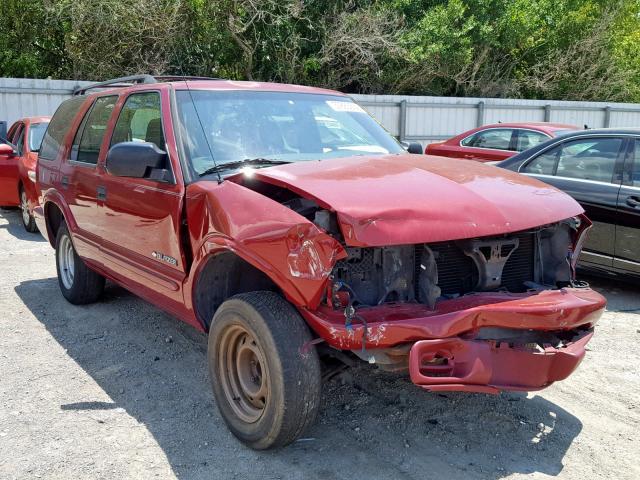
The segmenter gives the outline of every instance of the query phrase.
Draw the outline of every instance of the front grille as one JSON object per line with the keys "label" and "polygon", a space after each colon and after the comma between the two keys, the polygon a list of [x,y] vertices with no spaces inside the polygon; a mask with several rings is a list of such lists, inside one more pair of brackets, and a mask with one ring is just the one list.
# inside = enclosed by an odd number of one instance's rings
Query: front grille
{"label": "front grille", "polygon": [[[443,294],[464,294],[473,291],[478,281],[478,270],[473,260],[463,252],[461,248],[453,241],[428,244],[435,256],[438,269],[438,284]],[[535,233],[522,233],[513,236],[519,238],[519,246],[511,255],[502,272],[502,287],[511,292],[521,292],[526,290],[524,282],[534,280]],[[419,245],[416,252],[416,275],[420,270],[419,259],[423,247]]]}

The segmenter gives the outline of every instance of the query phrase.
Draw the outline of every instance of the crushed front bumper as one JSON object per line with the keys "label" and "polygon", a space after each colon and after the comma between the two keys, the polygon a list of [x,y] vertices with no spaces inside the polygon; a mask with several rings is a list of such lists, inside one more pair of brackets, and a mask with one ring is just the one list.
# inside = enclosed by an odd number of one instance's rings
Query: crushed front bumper
{"label": "crushed front bumper", "polygon": [[[410,346],[408,364],[411,379],[416,385],[429,390],[457,390],[495,393],[501,390],[536,390],[567,377],[578,365],[584,356],[586,344],[592,336],[592,329],[603,312],[606,302],[603,296],[588,288],[565,288],[517,294],[498,292],[477,293],[439,302],[433,310],[422,304],[410,303],[387,304],[358,309],[358,316],[351,326],[345,325],[344,312],[324,306],[315,311],[305,310],[301,312],[315,332],[334,348],[353,351],[395,349]],[[558,349],[548,343],[541,346],[521,345],[517,342],[493,342],[489,340],[479,340],[478,333],[486,328],[499,328],[527,332],[576,332]]]}
{"label": "crushed front bumper", "polygon": [[584,357],[586,345],[593,336],[593,331],[586,331],[569,344],[560,348],[548,346],[537,351],[500,342],[465,340],[458,337],[445,339],[417,341],[411,349],[409,356],[409,366],[410,376],[413,383],[427,390],[436,391],[461,391],[497,393],[501,390],[520,390],[529,391],[542,389],[554,382],[567,378],[577,367]]}

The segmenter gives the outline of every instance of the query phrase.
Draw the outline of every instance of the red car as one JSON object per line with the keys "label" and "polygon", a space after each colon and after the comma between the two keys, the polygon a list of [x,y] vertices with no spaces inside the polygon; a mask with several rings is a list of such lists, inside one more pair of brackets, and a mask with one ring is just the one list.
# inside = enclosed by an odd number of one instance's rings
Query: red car
{"label": "red car", "polygon": [[438,142],[427,145],[424,153],[453,158],[469,159],[483,162],[495,162],[504,160],[514,155],[560,134],[565,132],[580,129],[572,125],[536,122],[529,123],[502,123],[483,126],[463,133],[443,142]]}
{"label": "red car", "polygon": [[51,118],[50,117],[28,117],[17,121],[10,128],[6,139],[0,139],[1,142],[5,140],[9,143],[0,144],[0,206],[21,206],[23,225],[28,232],[36,232],[37,228],[32,212],[38,201],[38,195],[36,191],[35,174],[38,151],[50,119]]}
{"label": "red car", "polygon": [[101,92],[86,88],[58,108],[44,138],[37,167],[42,206],[36,208],[36,220],[54,248],[61,294],[74,305],[97,301],[108,278],[209,335],[208,360],[216,404],[229,429],[247,445],[259,449],[282,446],[296,439],[313,422],[320,403],[321,365],[361,361],[406,374],[422,390],[496,393],[502,390],[538,390],[567,377],[581,361],[606,300],[574,277],[574,267],[590,223],[572,197],[536,180],[475,162],[453,167],[437,158],[409,154],[350,98],[335,91],[281,84],[141,76],[99,84]]}

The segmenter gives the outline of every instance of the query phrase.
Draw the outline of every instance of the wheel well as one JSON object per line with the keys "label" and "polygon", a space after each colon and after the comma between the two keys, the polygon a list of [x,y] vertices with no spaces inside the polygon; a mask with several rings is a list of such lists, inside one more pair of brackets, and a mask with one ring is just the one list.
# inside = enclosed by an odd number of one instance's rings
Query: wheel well
{"label": "wheel well", "polygon": [[60,226],[64,220],[63,214],[57,205],[49,201],[45,206],[44,210],[47,229],[49,233],[49,239],[52,246],[55,245],[55,240]]}
{"label": "wheel well", "polygon": [[194,291],[194,305],[196,314],[207,331],[215,312],[225,300],[236,294],[262,290],[275,291],[280,291],[276,285],[267,275],[232,252],[224,252],[210,257],[200,273]]}

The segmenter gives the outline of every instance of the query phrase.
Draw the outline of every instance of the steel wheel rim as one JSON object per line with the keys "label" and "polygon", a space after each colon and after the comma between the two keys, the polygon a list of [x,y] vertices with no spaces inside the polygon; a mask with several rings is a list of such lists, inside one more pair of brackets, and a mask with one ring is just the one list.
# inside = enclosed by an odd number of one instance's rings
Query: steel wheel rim
{"label": "steel wheel rim", "polygon": [[260,419],[269,401],[269,374],[263,351],[253,334],[239,324],[233,324],[224,330],[221,334],[217,359],[222,389],[226,400],[236,415],[243,421],[247,423],[254,423]]}
{"label": "steel wheel rim", "polygon": [[22,217],[24,225],[28,225],[30,222],[30,216],[28,206],[28,202],[26,193],[23,189],[21,192],[21,203]]}
{"label": "steel wheel rim", "polygon": [[74,279],[74,253],[73,246],[70,239],[66,234],[61,238],[60,245],[60,249],[58,257],[59,269],[61,279],[63,284],[66,289],[72,288]]}

